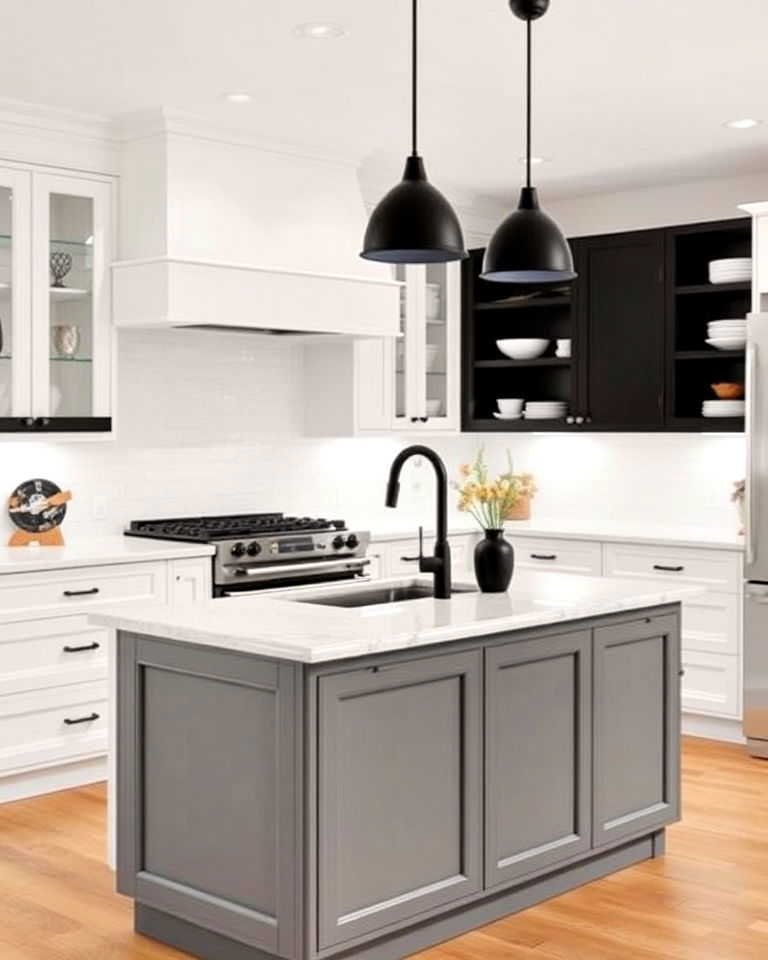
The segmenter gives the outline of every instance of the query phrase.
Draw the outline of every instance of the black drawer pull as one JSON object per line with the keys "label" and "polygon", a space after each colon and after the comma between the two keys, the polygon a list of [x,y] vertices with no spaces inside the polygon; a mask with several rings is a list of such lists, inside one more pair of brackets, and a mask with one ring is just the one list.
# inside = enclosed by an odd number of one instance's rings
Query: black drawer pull
{"label": "black drawer pull", "polygon": [[681,677],[685,676],[685,669],[681,667],[679,670],[679,676]]}
{"label": "black drawer pull", "polygon": [[67,653],[71,653],[95,650],[100,648],[100,644],[97,642],[93,642],[89,644],[78,646],[73,646],[65,645],[62,650]]}
{"label": "black drawer pull", "polygon": [[653,569],[661,571],[670,572],[681,572],[684,570],[684,566],[674,566],[658,564],[654,564]]}
{"label": "black drawer pull", "polygon": [[74,725],[96,721],[100,718],[100,714],[94,712],[87,716],[76,718],[65,718],[63,721],[65,725]]}
{"label": "black drawer pull", "polygon": [[64,590],[62,594],[66,597],[72,597],[94,595],[98,594],[100,592],[98,587],[94,587],[88,589],[73,591],[75,590]]}
{"label": "black drawer pull", "polygon": [[557,554],[541,554],[531,553],[530,556],[533,559],[551,561],[557,560]]}

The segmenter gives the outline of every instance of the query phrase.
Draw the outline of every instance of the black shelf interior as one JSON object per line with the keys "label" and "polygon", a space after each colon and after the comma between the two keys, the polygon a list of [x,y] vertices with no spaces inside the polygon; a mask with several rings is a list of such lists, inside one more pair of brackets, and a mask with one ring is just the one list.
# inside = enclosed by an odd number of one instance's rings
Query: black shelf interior
{"label": "black shelf interior", "polygon": [[524,300],[481,302],[475,304],[475,310],[482,311],[531,310],[539,310],[543,308],[556,308],[569,305],[572,299],[568,293],[554,296],[542,296]]}
{"label": "black shelf interior", "polygon": [[571,358],[562,358],[551,356],[545,356],[543,357],[527,360],[499,359],[501,360],[483,360],[475,361],[475,369],[516,369],[530,367],[569,367],[571,364]]}

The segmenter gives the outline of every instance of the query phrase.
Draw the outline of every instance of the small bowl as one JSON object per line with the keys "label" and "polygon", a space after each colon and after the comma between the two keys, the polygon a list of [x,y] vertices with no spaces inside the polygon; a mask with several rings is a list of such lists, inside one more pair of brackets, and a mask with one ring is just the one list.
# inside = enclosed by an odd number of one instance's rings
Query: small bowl
{"label": "small bowl", "polygon": [[426,400],[426,410],[427,416],[433,418],[441,416],[442,414],[443,401],[440,399]]}
{"label": "small bowl", "polygon": [[524,399],[497,399],[497,404],[500,414],[511,416],[521,413],[525,402]]}
{"label": "small bowl", "polygon": [[727,400],[740,399],[744,396],[744,384],[735,382],[722,382],[709,385],[718,398]]}
{"label": "small bowl", "polygon": [[500,352],[511,359],[519,360],[534,359],[542,356],[546,351],[551,343],[548,339],[532,338],[516,338],[514,339],[504,339],[496,341],[496,345]]}

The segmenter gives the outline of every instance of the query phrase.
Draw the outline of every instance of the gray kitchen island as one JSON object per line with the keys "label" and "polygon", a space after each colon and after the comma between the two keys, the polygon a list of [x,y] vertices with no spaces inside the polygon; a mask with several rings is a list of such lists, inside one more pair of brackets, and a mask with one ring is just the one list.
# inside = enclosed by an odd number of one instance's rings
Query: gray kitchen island
{"label": "gray kitchen island", "polygon": [[342,957],[386,960],[402,957],[664,851],[664,827],[679,817],[679,601],[696,589],[523,571],[506,594],[455,593],[451,600],[417,599],[347,607],[350,585],[292,591],[290,595],[213,601],[203,606],[161,607],[96,615],[95,621],[118,628],[118,890],[134,899],[136,930],[207,960],[317,960]]}

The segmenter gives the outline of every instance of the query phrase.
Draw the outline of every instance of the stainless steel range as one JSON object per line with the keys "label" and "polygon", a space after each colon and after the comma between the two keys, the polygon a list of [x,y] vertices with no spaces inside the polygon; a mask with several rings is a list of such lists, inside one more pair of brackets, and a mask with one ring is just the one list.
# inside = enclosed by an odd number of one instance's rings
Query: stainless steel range
{"label": "stainless steel range", "polygon": [[125,535],[180,541],[212,543],[216,548],[213,563],[213,596],[218,597],[238,596],[268,589],[350,579],[366,579],[366,569],[370,562],[365,556],[370,539],[369,532],[352,531],[340,520],[287,517],[280,512],[223,516],[131,521]]}

